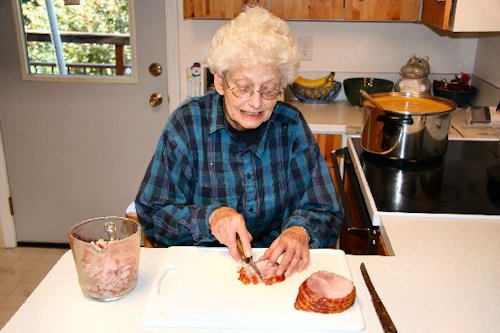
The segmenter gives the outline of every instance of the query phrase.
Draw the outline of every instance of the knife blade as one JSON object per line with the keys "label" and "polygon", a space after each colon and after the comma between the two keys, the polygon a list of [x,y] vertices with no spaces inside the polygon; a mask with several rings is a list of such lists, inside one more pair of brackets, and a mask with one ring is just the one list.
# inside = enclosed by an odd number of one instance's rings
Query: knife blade
{"label": "knife blade", "polygon": [[360,268],[362,275],[369,292],[377,314],[382,325],[384,332],[393,333],[397,333],[397,330],[383,303],[375,289],[366,269],[365,264],[361,262]]}
{"label": "knife blade", "polygon": [[241,240],[238,234],[236,234],[236,238],[237,248],[243,261],[251,266],[257,274],[261,281],[264,282],[264,279],[261,272],[260,271],[257,267],[254,261],[252,256],[248,257],[246,257]]}

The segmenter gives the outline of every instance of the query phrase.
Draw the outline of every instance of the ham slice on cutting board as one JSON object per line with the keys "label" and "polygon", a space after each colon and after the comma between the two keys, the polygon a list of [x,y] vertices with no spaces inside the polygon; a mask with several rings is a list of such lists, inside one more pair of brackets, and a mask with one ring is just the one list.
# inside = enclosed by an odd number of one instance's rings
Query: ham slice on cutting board
{"label": "ham slice on cutting board", "polygon": [[[151,286],[143,286],[152,288],[143,313],[142,324],[148,327],[210,329],[214,331],[237,331],[246,330],[310,332],[358,332],[364,329],[364,321],[360,307],[357,301],[345,311],[329,315],[297,310],[294,305],[300,285],[315,272],[323,270],[334,272],[339,275],[351,279],[351,275],[344,252],[331,249],[313,249],[310,253],[310,265],[301,273],[296,272],[281,282],[270,286],[263,283],[244,285],[238,278],[238,270],[242,265],[234,261],[226,248],[176,247],[165,248],[165,257]],[[253,249],[253,254],[258,259],[266,249]]]}
{"label": "ham slice on cutting board", "polygon": [[271,285],[279,282],[283,282],[285,279],[285,275],[277,275],[278,264],[269,265],[269,260],[265,259],[266,260],[260,260],[255,262],[255,264],[261,273],[264,281],[260,281],[260,279],[252,266],[248,264],[244,264],[238,271],[239,275],[238,279],[245,285],[252,284],[264,283],[266,285]]}
{"label": "ham slice on cutting board", "polygon": [[296,309],[300,310],[327,314],[343,312],[354,304],[356,294],[356,290],[353,284],[349,279],[334,273],[322,270],[314,273],[300,285],[298,294],[294,305]]}

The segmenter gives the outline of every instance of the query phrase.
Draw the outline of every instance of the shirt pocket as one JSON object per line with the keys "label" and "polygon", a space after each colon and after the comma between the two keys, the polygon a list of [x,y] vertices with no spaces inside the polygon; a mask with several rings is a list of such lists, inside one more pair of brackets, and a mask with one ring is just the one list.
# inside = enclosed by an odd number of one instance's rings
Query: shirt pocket
{"label": "shirt pocket", "polygon": [[235,208],[239,207],[238,206],[238,197],[236,194],[237,192],[234,186],[228,185],[214,185],[206,183],[202,183],[199,192],[195,193],[194,200],[194,204],[203,205],[214,204],[218,204]]}

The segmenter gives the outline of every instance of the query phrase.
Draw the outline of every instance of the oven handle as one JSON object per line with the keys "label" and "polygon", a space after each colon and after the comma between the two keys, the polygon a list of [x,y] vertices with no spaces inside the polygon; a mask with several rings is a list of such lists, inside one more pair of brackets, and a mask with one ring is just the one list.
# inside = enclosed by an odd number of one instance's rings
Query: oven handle
{"label": "oven handle", "polygon": [[[336,181],[338,185],[339,189],[338,189],[340,196],[341,201],[344,207],[345,218],[347,225],[349,231],[371,231],[370,226],[366,227],[358,227],[354,226],[353,220],[348,206],[347,196],[345,190],[344,183],[340,173],[340,167],[338,163],[337,156],[342,156],[345,154],[349,154],[347,147],[331,151],[331,154]],[[347,165],[344,166],[347,167]]]}

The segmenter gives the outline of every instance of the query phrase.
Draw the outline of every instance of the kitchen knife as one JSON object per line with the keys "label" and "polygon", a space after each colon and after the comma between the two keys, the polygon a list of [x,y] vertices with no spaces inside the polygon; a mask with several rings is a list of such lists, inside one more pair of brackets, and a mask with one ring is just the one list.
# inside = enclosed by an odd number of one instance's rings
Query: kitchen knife
{"label": "kitchen knife", "polygon": [[236,234],[236,240],[238,252],[239,252],[243,261],[251,266],[257,274],[260,279],[264,282],[264,279],[261,272],[260,271],[253,260],[252,256],[248,257],[246,257],[241,240],[238,234]]}
{"label": "kitchen knife", "polygon": [[372,299],[375,309],[383,328],[384,332],[393,333],[397,333],[397,330],[390,317],[386,309],[376,291],[372,283],[367,271],[364,263],[361,263],[360,268],[363,277]]}

